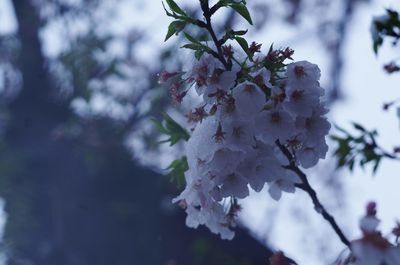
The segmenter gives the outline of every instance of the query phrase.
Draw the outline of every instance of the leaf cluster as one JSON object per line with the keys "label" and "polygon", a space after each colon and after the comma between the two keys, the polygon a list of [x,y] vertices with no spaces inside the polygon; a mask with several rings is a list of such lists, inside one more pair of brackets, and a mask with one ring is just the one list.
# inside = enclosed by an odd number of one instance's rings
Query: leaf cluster
{"label": "leaf cluster", "polygon": [[183,156],[179,159],[177,159],[171,162],[171,163],[167,168],[167,170],[169,170],[168,176],[169,176],[171,182],[175,182],[177,186],[178,190],[179,189],[185,185],[186,183],[184,174],[189,168],[186,156]]}
{"label": "leaf cluster", "polygon": [[181,47],[184,48],[190,49],[195,51],[195,57],[196,59],[200,59],[202,55],[206,52],[207,53],[213,53],[212,49],[205,44],[204,44],[199,40],[196,39],[196,38],[185,32],[184,33],[185,38],[190,42],[186,44]]}
{"label": "leaf cluster", "polygon": [[335,126],[338,131],[343,135],[341,136],[334,135],[330,137],[339,144],[338,145],[335,151],[335,155],[338,159],[337,167],[348,167],[352,172],[357,163],[362,169],[367,164],[373,165],[373,173],[375,174],[381,162],[382,158],[386,156],[382,149],[377,145],[376,138],[378,134],[376,130],[370,131],[366,130],[363,126],[357,123],[353,123],[354,129],[358,132],[357,136],[351,134],[344,129],[337,126]]}
{"label": "leaf cluster", "polygon": [[372,25],[377,31],[378,36],[373,39],[373,49],[376,54],[377,54],[379,49],[382,45],[385,37],[389,37],[394,38],[394,40],[393,44],[396,45],[398,40],[400,39],[400,21],[398,12],[390,9],[386,9],[386,14],[387,18],[386,19],[378,20],[373,21],[373,25]]}
{"label": "leaf cluster", "polygon": [[242,0],[241,1],[229,0],[220,0],[216,5],[215,7],[218,7],[214,9],[218,9],[221,7],[226,7],[231,8],[245,19],[249,24],[253,25],[253,22],[250,14],[246,6],[246,1]]}
{"label": "leaf cluster", "polygon": [[170,137],[169,138],[160,142],[160,143],[164,143],[169,142],[171,147],[181,140],[187,141],[190,137],[190,134],[177,122],[170,116],[166,113],[163,113],[163,121],[161,122],[155,119],[151,119],[154,125],[161,133],[166,135]]}
{"label": "leaf cluster", "polygon": [[[207,24],[203,21],[191,17],[173,0],[164,0],[168,6],[169,10],[165,7],[164,2],[163,3],[164,9],[167,15],[176,19],[170,23],[165,39],[166,41],[175,34],[178,35],[188,24],[192,24],[198,26],[202,28],[207,28]],[[208,11],[206,15],[210,18],[217,10],[223,7],[231,8],[245,19],[252,25],[252,19],[250,14],[246,6],[246,1],[242,0],[241,1],[229,0],[220,0],[212,7]],[[243,35],[248,31],[236,31],[238,32],[228,30],[227,33],[228,34],[227,39],[220,44],[223,44],[228,38],[233,39],[237,35]]]}

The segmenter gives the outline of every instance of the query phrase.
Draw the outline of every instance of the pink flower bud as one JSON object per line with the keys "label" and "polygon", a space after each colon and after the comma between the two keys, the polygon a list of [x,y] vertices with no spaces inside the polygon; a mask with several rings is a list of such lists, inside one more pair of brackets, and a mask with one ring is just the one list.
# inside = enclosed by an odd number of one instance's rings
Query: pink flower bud
{"label": "pink flower bud", "polygon": [[303,77],[306,74],[303,66],[297,65],[294,68],[294,72],[297,78]]}
{"label": "pink flower bud", "polygon": [[159,76],[158,83],[161,84],[165,83],[167,81],[172,77],[178,74],[177,72],[169,72],[164,70],[160,73],[157,75]]}
{"label": "pink flower bud", "polygon": [[262,44],[259,44],[253,41],[250,46],[249,48],[249,52],[252,54],[257,53],[255,52],[260,52]]}
{"label": "pink flower bud", "polygon": [[233,53],[233,49],[231,45],[225,45],[223,46],[222,47],[222,52],[224,56],[225,57],[229,59],[233,57],[234,51]]}
{"label": "pink flower bud", "polygon": [[377,212],[376,209],[376,202],[369,202],[366,207],[366,215],[369,216],[375,216]]}

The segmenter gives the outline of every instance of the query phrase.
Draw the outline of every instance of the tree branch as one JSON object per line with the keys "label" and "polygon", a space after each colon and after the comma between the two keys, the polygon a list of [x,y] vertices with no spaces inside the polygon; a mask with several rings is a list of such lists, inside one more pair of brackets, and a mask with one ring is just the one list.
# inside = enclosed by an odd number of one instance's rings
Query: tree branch
{"label": "tree branch", "polygon": [[212,15],[216,10],[211,11],[209,5],[209,1],[207,0],[200,0],[201,7],[203,12],[203,15],[206,20],[206,22],[205,27],[210,34],[213,41],[216,47],[218,56],[217,58],[222,62],[226,69],[230,69],[231,67],[227,61],[226,61],[224,56],[223,56],[221,44],[216,35],[211,23],[211,17]]}
{"label": "tree branch", "polygon": [[296,187],[306,192],[310,197],[314,205],[316,211],[322,215],[325,220],[329,223],[342,242],[347,246],[350,247],[350,242],[344,234],[341,229],[336,222],[333,216],[327,212],[325,208],[321,203],[318,198],[316,191],[312,187],[309,182],[306,175],[296,166],[295,162],[294,157],[288,149],[277,140],[276,143],[279,148],[289,161],[289,165],[283,167],[292,171],[298,175],[302,182],[301,184],[296,184]]}

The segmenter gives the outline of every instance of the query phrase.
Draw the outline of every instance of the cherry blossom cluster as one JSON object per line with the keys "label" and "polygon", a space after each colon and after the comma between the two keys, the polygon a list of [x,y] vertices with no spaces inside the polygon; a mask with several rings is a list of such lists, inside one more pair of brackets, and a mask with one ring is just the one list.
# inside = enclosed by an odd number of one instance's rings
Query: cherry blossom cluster
{"label": "cherry blossom cluster", "polygon": [[[366,214],[360,221],[359,225],[363,234],[361,238],[356,240],[352,241],[350,245],[351,255],[344,260],[337,263],[339,265],[396,265],[400,264],[400,246],[399,242],[400,234],[400,223],[393,229],[391,235],[385,237],[378,229],[380,221],[376,216],[377,213],[376,208],[376,203],[372,202],[366,206]],[[390,243],[390,236],[394,238],[394,243]]]}
{"label": "cherry blossom cluster", "polygon": [[[313,167],[320,159],[324,158],[328,148],[324,138],[329,133],[330,125],[324,116],[327,112],[321,99],[324,93],[319,84],[320,71],[317,65],[304,61],[278,65],[273,63],[284,55],[288,59],[294,52],[290,49],[270,51],[266,56],[261,55],[241,63],[234,64],[228,69],[212,55],[205,54],[183,73],[171,73],[165,72],[160,75],[161,82],[172,78],[170,89],[172,97],[180,103],[190,89],[194,89],[201,98],[201,104],[186,115],[188,119],[194,126],[191,136],[186,146],[186,153],[189,170],[185,172],[186,189],[174,200],[186,209],[187,214],[186,225],[194,228],[204,224],[214,233],[220,234],[223,239],[232,239],[235,233],[230,229],[234,224],[234,218],[240,209],[235,198],[243,199],[249,195],[249,187],[258,192],[262,190],[266,183],[272,199],[279,200],[283,192],[294,193],[296,184],[301,182],[297,175],[284,167],[290,162],[277,145],[283,145],[293,155],[296,165],[306,168]],[[231,46],[223,50],[231,50],[226,56],[232,58],[233,52]]]}

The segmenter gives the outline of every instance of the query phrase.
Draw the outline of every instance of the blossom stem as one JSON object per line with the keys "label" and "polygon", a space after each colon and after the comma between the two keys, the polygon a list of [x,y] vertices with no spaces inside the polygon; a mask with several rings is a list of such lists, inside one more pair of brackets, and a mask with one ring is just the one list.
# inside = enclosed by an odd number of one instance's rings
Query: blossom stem
{"label": "blossom stem", "polygon": [[216,9],[212,10],[210,10],[209,4],[209,0],[200,0],[201,7],[203,12],[203,15],[206,20],[206,24],[205,27],[210,34],[213,41],[216,47],[218,56],[217,59],[218,59],[222,62],[226,69],[230,69],[231,67],[223,55],[222,50],[221,43],[218,39],[212,26],[211,21],[211,17],[214,12],[215,14]]}
{"label": "blossom stem", "polygon": [[283,145],[277,139],[276,144],[280,148],[281,152],[285,155],[289,162],[289,165],[283,167],[292,171],[298,175],[302,182],[301,184],[297,184],[296,187],[306,192],[310,197],[312,201],[317,212],[321,214],[323,217],[331,226],[342,242],[344,244],[348,247],[350,247],[350,242],[344,234],[334,218],[331,214],[327,212],[325,208],[319,200],[316,192],[310,184],[305,173],[301,171],[301,170],[295,163],[294,157],[290,151]]}

